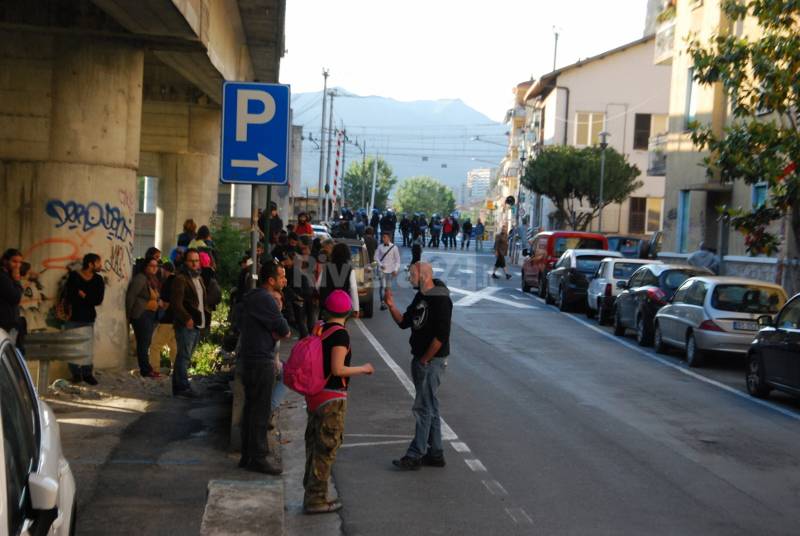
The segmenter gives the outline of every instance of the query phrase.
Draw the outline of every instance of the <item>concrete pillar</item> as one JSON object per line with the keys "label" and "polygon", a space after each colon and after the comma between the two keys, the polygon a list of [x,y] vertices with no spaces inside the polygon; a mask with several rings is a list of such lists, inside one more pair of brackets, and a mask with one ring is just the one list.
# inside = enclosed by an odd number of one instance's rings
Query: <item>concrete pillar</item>
{"label": "concrete pillar", "polygon": [[36,272],[40,272],[43,296],[35,324],[54,327],[52,308],[60,280],[65,276],[67,268],[91,251],[100,255],[105,263],[106,294],[104,304],[99,308],[95,332],[95,365],[102,368],[125,365],[128,348],[128,327],[124,310],[124,296],[130,276],[133,244],[134,217],[137,206],[136,180],[139,152],[143,67],[143,52],[135,47],[111,41],[0,32],[0,80],[0,247],[20,247]]}

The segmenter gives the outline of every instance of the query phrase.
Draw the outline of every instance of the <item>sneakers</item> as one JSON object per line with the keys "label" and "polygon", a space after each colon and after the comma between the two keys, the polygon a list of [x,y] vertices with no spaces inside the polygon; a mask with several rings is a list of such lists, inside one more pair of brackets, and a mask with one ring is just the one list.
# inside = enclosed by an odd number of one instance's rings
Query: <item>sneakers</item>
{"label": "sneakers", "polygon": [[387,305],[386,307],[385,303],[382,303],[380,307],[380,310],[387,310]]}
{"label": "sneakers", "polygon": [[420,469],[423,463],[421,458],[415,458],[408,456],[404,456],[398,460],[393,460],[392,464],[399,469],[404,470],[411,470],[415,471]]}
{"label": "sneakers", "polygon": [[440,468],[445,467],[446,463],[445,459],[443,455],[438,456],[434,456],[428,453],[426,453],[421,459],[422,465],[433,467],[438,467]]}
{"label": "sneakers", "polygon": [[258,472],[270,475],[277,476],[282,474],[282,468],[278,466],[274,465],[266,459],[260,460],[252,460],[247,464],[246,469],[254,472]]}
{"label": "sneakers", "polygon": [[162,374],[154,370],[152,370],[148,373],[143,375],[143,377],[154,379],[160,378]]}
{"label": "sneakers", "polygon": [[506,274],[506,278],[507,280],[512,278],[512,275],[510,274]]}
{"label": "sneakers", "polygon": [[491,276],[493,279],[499,279],[499,275],[498,277],[495,273],[492,273]]}
{"label": "sneakers", "polygon": [[91,372],[87,372],[89,373],[84,373],[82,377],[83,381],[92,386],[96,386],[99,382],[98,381],[93,375]]}
{"label": "sneakers", "polygon": [[331,513],[336,512],[342,508],[342,503],[338,498],[334,500],[318,503],[305,504],[303,508],[304,513],[309,515],[314,514]]}

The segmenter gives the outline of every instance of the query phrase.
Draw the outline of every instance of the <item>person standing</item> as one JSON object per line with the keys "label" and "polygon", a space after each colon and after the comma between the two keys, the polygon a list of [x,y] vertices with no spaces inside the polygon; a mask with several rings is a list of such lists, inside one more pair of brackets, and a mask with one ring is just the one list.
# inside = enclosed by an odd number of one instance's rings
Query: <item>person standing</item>
{"label": "person standing", "polygon": [[306,397],[308,421],[305,433],[306,463],[303,481],[304,491],[304,513],[309,514],[325,513],[338,511],[343,506],[339,499],[329,501],[327,494],[328,482],[338,449],[342,443],[347,402],[348,379],[354,376],[373,374],[375,368],[369,363],[359,366],[351,366],[352,353],[346,323],[352,312],[353,303],[349,295],[341,290],[334,290],[323,303],[326,320],[317,333],[322,336],[324,376],[328,379],[323,391],[315,395]]}
{"label": "person standing", "polygon": [[149,359],[150,365],[158,371],[161,367],[162,351],[170,361],[170,367],[172,367],[176,355],[177,347],[173,322],[173,315],[170,306],[171,290],[175,277],[175,266],[170,262],[166,262],[161,265],[162,279],[159,290],[161,306],[157,314],[157,323],[150,346]]}
{"label": "person standing", "polygon": [[370,263],[374,262],[375,252],[378,246],[377,241],[375,237],[375,230],[372,226],[368,226],[365,232],[364,243],[367,249]]}
{"label": "person standing", "polygon": [[485,231],[484,225],[479,218],[476,223],[475,230],[476,251],[483,251],[483,242]]}
{"label": "person standing", "polygon": [[499,279],[496,273],[497,269],[501,269],[508,280],[511,276],[506,269],[506,262],[505,257],[508,252],[508,236],[505,228],[502,228],[500,232],[496,235],[494,245],[494,251],[496,259],[492,274],[492,278]]}
{"label": "person standing", "polygon": [[241,426],[241,458],[238,466],[254,471],[274,475],[280,475],[283,470],[268,459],[269,451],[267,436],[271,412],[272,390],[276,374],[275,363],[276,342],[290,334],[289,325],[281,313],[281,306],[273,296],[274,292],[280,293],[287,283],[284,267],[275,262],[267,262],[262,265],[259,276],[260,286],[247,292],[243,300],[239,354],[241,367],[241,377],[245,392],[245,402]]}
{"label": "person standing", "polygon": [[468,217],[462,226],[462,240],[461,249],[469,249],[470,244],[471,240],[471,235],[473,228],[469,218]]}
{"label": "person standing", "polygon": [[83,257],[81,270],[69,272],[64,290],[64,294],[69,312],[69,318],[64,325],[64,329],[71,329],[87,327],[91,327],[92,341],[90,355],[85,358],[68,363],[73,382],[78,383],[84,381],[90,385],[97,385],[98,381],[93,374],[93,329],[96,318],[96,307],[103,303],[105,288],[105,282],[99,274],[102,269],[102,261],[100,255],[89,253]]}
{"label": "person standing", "polygon": [[199,341],[201,331],[210,320],[210,312],[206,304],[205,297],[206,293],[201,275],[200,258],[198,251],[190,248],[185,254],[183,267],[179,274],[174,279],[171,290],[171,308],[176,339],[177,353],[172,378],[172,386],[173,396],[187,398],[196,398],[196,393],[192,390],[188,377],[188,367],[193,353]]}
{"label": "person standing", "polygon": [[441,431],[441,422],[437,395],[447,364],[451,326],[452,306],[449,290],[443,282],[433,278],[432,265],[419,261],[410,268],[410,282],[417,292],[413,300],[404,313],[397,309],[391,289],[386,291],[386,304],[392,317],[401,329],[411,328],[410,344],[412,353],[411,370],[416,392],[413,408],[415,419],[415,434],[404,456],[392,461],[393,465],[403,470],[417,470],[423,465],[444,467],[445,463]]}
{"label": "person standing", "polygon": [[403,241],[402,244],[403,247],[410,247],[411,223],[406,214],[404,213],[400,222],[399,225]]}
{"label": "person standing", "polygon": [[313,236],[314,234],[313,228],[309,222],[307,214],[304,212],[298,213],[298,221],[297,225],[293,231],[299,236]]}
{"label": "person standing", "polygon": [[447,215],[443,221],[442,228],[442,232],[444,244],[444,248],[448,249],[450,245],[450,238],[453,231],[452,221],[450,217]]}
{"label": "person standing", "polygon": [[451,248],[456,250],[457,244],[457,237],[459,233],[460,229],[460,225],[456,217],[453,217],[451,222],[452,226],[450,237]]}
{"label": "person standing", "polygon": [[12,248],[7,250],[3,253],[0,268],[0,328],[4,329],[11,336],[12,342],[16,343],[20,325],[20,304],[23,293],[23,288],[21,284],[21,269],[23,258],[21,251]]}
{"label": "person standing", "polygon": [[330,257],[330,261],[325,263],[321,271],[317,286],[320,304],[324,304],[329,296],[333,291],[338,289],[346,291],[350,296],[353,303],[353,313],[357,318],[359,311],[359,303],[357,289],[357,281],[355,273],[352,266],[350,249],[345,243],[336,243],[333,247]]}
{"label": "person standing", "polygon": [[197,234],[197,225],[193,219],[186,219],[183,225],[183,232],[178,235],[177,242],[177,246],[181,247],[188,248],[190,243],[196,238]]}
{"label": "person standing", "polygon": [[393,282],[399,272],[401,261],[399,249],[391,242],[391,238],[388,232],[384,232],[382,236],[382,244],[377,248],[376,255],[380,271],[380,287],[379,294],[381,302],[381,311],[386,309],[384,298],[385,289],[391,289],[393,286]]}
{"label": "person standing", "polygon": [[160,286],[158,278],[159,264],[155,258],[151,258],[141,267],[141,271],[134,276],[129,285],[126,294],[126,312],[128,320],[132,324],[135,336],[138,365],[142,377],[158,378],[161,374],[152,368],[149,358],[150,347],[157,322],[157,316],[160,305]]}
{"label": "person standing", "polygon": [[412,243],[412,257],[411,264],[418,263],[421,259],[422,249],[425,241],[424,237],[419,231],[415,231]]}

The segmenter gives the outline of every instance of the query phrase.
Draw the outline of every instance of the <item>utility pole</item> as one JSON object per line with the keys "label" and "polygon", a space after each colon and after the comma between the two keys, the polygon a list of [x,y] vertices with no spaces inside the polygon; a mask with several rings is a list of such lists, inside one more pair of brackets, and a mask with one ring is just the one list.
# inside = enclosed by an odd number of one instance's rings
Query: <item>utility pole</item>
{"label": "utility pole", "polygon": [[346,172],[346,150],[347,142],[346,130],[343,124],[342,127],[342,159],[340,179],[341,190],[340,201],[340,205],[343,209],[345,206],[345,186],[344,179]]}
{"label": "utility pole", "polygon": [[362,171],[364,174],[362,184],[362,191],[361,208],[366,206],[365,192],[366,180],[367,177],[366,172],[366,143],[364,139],[361,146],[362,156]]}
{"label": "utility pole", "polygon": [[328,94],[330,102],[328,121],[329,119],[327,146],[327,162],[325,174],[324,201],[325,205],[324,210],[325,217],[324,221],[326,222],[330,219],[329,208],[330,178],[331,154],[331,149],[333,133],[334,99],[336,95],[335,91],[331,90]]}
{"label": "utility pole", "polygon": [[559,34],[559,30],[560,29],[553,25],[554,41],[553,67],[552,70],[555,71],[556,69],[557,57],[557,53]]}
{"label": "utility pole", "polygon": [[370,203],[369,210],[369,214],[371,215],[374,208],[375,197],[377,174],[377,169],[378,159],[376,154],[373,164],[372,186]]}
{"label": "utility pole", "polygon": [[608,147],[607,139],[611,134],[608,132],[604,131],[600,133],[601,161],[599,194],[599,223],[598,232],[602,233],[603,214],[604,182],[606,152],[606,148]]}
{"label": "utility pole", "polygon": [[323,195],[322,191],[323,187],[323,178],[325,158],[324,143],[325,118],[326,112],[327,81],[330,70],[323,68],[324,85],[323,94],[322,113],[320,137],[320,158],[319,167],[318,190],[318,208],[317,219],[319,220],[323,213]]}

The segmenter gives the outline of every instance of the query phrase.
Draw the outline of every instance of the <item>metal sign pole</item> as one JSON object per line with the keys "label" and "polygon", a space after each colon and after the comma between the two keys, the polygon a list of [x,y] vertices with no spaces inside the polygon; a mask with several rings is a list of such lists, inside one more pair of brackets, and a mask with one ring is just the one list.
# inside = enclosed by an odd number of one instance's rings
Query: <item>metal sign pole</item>
{"label": "metal sign pole", "polygon": [[250,267],[250,279],[248,287],[252,289],[256,287],[258,276],[258,267],[259,263],[257,251],[259,231],[258,226],[258,186],[252,184],[251,191],[251,259],[252,263]]}

